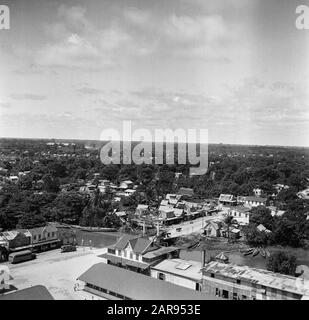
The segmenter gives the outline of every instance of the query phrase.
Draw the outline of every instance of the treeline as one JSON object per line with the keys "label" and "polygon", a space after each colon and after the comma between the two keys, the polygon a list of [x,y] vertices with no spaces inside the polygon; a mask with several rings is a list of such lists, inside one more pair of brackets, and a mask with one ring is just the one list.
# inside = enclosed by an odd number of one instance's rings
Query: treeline
{"label": "treeline", "polygon": [[[262,206],[254,208],[250,216],[250,222],[248,226],[244,227],[244,232],[247,243],[254,246],[259,246],[278,245],[296,247],[305,247],[309,238],[309,220],[307,220],[307,214],[309,211],[309,201],[299,199],[295,200],[289,201],[287,205],[286,212],[280,216],[272,216],[270,210],[267,208]],[[270,231],[268,232],[260,231],[256,228],[261,224]]]}

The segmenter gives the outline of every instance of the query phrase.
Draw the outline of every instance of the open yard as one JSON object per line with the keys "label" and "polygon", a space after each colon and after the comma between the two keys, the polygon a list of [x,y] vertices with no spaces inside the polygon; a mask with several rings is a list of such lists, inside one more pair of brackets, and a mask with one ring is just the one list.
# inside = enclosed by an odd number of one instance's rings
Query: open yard
{"label": "open yard", "polygon": [[6,263],[9,267],[14,280],[10,280],[10,284],[14,286],[18,289],[22,289],[36,285],[45,285],[55,299],[72,300],[97,299],[97,297],[93,297],[92,295],[80,290],[74,292],[74,285],[78,276],[79,276],[94,264],[99,262],[103,262],[102,258],[97,257],[97,255],[105,253],[107,248],[97,249],[91,249],[88,247],[81,248],[80,246],[76,252],[61,253],[60,250],[55,250],[38,254],[36,260],[29,261],[14,265]]}

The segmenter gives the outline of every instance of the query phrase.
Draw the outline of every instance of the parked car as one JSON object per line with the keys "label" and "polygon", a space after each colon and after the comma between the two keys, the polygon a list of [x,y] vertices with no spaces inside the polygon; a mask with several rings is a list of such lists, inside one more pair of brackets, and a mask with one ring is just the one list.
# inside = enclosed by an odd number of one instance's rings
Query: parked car
{"label": "parked car", "polygon": [[63,245],[61,248],[61,252],[70,252],[75,251],[77,250],[75,245]]}

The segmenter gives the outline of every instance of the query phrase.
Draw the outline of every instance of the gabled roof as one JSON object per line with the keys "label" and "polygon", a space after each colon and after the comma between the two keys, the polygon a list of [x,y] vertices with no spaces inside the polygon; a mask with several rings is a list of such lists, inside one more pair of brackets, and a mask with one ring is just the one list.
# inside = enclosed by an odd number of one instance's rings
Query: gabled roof
{"label": "gabled roof", "polygon": [[219,230],[220,228],[220,227],[219,223],[218,223],[214,221],[210,221],[205,225],[204,229],[210,226],[214,228],[215,230]]}
{"label": "gabled roof", "polygon": [[230,210],[244,213],[251,211],[251,208],[246,207],[242,206],[238,206],[234,207],[231,207]]}
{"label": "gabled roof", "polygon": [[220,194],[219,201],[234,201],[234,196],[230,194]]}
{"label": "gabled roof", "polygon": [[117,242],[117,243],[110,247],[116,248],[114,249],[124,250],[129,243],[132,248],[133,252],[138,253],[136,254],[141,254],[143,253],[148,249],[152,242],[151,240],[147,238],[129,235],[124,235],[124,236],[120,238]]}
{"label": "gabled roof", "polygon": [[210,294],[200,292],[179,286],[165,281],[161,281],[145,275],[124,269],[116,267],[103,263],[99,263],[94,265],[79,277],[78,280],[112,291],[134,300],[168,300],[172,299],[177,300],[218,300],[218,298],[208,295]]}

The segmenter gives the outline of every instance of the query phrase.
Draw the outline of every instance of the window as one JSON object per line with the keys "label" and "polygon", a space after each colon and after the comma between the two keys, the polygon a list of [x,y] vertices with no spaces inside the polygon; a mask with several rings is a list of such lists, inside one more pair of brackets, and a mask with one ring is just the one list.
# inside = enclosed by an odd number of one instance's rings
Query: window
{"label": "window", "polygon": [[163,273],[158,273],[158,279],[161,280],[165,280],[165,274]]}
{"label": "window", "polygon": [[220,291],[217,287],[215,290],[215,295],[218,297],[220,297]]}
{"label": "window", "polygon": [[52,232],[52,237],[54,237],[55,233],[56,232]]}
{"label": "window", "polygon": [[34,234],[33,239],[36,240],[36,235],[35,236]]}
{"label": "window", "polygon": [[139,260],[140,255],[138,254],[136,254],[136,260]]}
{"label": "window", "polygon": [[242,300],[247,300],[247,296],[246,295],[242,295]]}
{"label": "window", "polygon": [[222,297],[226,299],[230,298],[229,297],[229,292],[226,290],[222,290]]}
{"label": "window", "polygon": [[47,235],[48,239],[50,237],[50,233],[48,233]]}
{"label": "window", "polygon": [[41,240],[41,234],[39,234],[38,237],[39,240]]}
{"label": "window", "polygon": [[133,254],[134,253],[130,252],[130,259],[133,259]]}
{"label": "window", "polygon": [[215,278],[215,277],[214,273],[211,273],[211,277],[214,278]]}
{"label": "window", "polygon": [[119,256],[121,256],[121,250],[117,250],[118,257]]}
{"label": "window", "polygon": [[239,280],[238,278],[236,281],[237,284],[240,284],[241,282],[240,278]]}
{"label": "window", "polygon": [[124,252],[124,257],[127,257],[127,253],[125,249]]}
{"label": "window", "polygon": [[234,292],[233,295],[233,300],[237,300],[238,298],[238,296],[236,292]]}
{"label": "window", "polygon": [[196,283],[196,286],[195,290],[198,291],[202,291],[202,287],[200,283]]}

